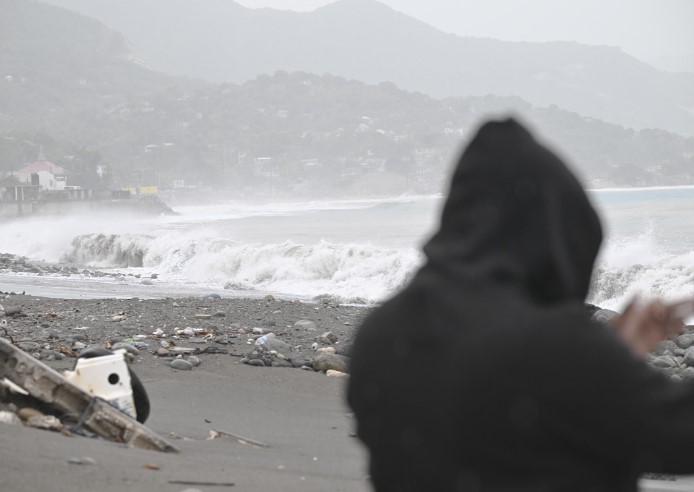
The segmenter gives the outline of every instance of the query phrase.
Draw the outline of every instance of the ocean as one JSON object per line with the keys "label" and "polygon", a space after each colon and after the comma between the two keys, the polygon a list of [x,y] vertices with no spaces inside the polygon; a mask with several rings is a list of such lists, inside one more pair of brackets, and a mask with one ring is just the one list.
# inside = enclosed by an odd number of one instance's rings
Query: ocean
{"label": "ocean", "polygon": [[[91,271],[96,269],[120,275],[98,279],[81,273],[69,277],[11,273],[0,276],[0,290],[26,291],[32,294],[62,297],[158,297],[217,293],[224,296],[263,296],[267,294],[306,300],[328,294],[346,303],[367,304],[383,300],[403,286],[424,260],[419,248],[435,230],[442,201],[441,196],[406,196],[388,199],[379,199],[262,203],[234,200],[214,205],[173,207],[180,215],[149,218],[87,215],[83,216],[32,217],[0,224],[0,251],[48,262],[71,262]],[[588,192],[602,218],[607,236],[595,271],[589,302],[616,310],[635,294],[673,299],[694,295],[694,187],[662,188],[594,190]]]}

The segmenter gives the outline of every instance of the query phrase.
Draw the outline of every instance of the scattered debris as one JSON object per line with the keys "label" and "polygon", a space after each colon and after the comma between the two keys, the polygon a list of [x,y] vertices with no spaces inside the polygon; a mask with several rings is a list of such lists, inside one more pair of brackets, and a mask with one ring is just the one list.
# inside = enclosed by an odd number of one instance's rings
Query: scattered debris
{"label": "scattered debris", "polygon": [[258,447],[266,448],[270,447],[269,445],[252,439],[235,434],[224,431],[218,430],[210,430],[208,440],[216,439],[222,437],[229,437],[233,439],[242,444],[246,444]]}

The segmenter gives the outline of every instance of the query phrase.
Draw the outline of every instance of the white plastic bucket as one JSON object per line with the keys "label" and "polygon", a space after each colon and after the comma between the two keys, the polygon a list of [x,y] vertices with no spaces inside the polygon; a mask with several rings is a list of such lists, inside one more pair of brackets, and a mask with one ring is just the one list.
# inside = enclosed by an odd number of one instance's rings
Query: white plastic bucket
{"label": "white plastic bucket", "polygon": [[136,413],[132,391],[130,375],[125,358],[125,349],[115,351],[112,355],[107,355],[91,358],[81,358],[77,360],[74,370],[64,372],[65,379],[90,394],[102,398],[123,412],[136,419]]}

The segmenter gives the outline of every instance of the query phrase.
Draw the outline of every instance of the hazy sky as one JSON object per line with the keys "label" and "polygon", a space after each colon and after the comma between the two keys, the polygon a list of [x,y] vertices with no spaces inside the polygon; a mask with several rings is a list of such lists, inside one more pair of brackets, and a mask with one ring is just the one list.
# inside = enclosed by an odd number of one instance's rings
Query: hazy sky
{"label": "hazy sky", "polygon": [[[590,44],[603,44],[620,47],[626,52],[645,60],[666,56],[676,56],[694,53],[694,0],[477,0],[473,2],[469,0],[379,0],[395,9],[422,20],[444,31],[452,33],[516,41],[574,40]],[[312,10],[335,0],[236,0],[247,7],[268,7],[297,10]]]}

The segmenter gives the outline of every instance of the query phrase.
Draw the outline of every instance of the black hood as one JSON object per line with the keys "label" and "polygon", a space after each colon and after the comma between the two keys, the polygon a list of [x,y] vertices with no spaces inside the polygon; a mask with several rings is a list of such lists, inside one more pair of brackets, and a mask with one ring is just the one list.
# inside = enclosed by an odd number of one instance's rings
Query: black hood
{"label": "black hood", "polygon": [[601,226],[597,215],[578,181],[557,156],[534,140],[528,131],[515,121],[510,119],[502,122],[491,122],[482,126],[461,157],[453,176],[450,191],[443,210],[440,229],[423,249],[429,259],[425,269],[444,270],[450,274],[517,284],[538,302],[547,303],[568,300],[584,300],[589,287],[592,268],[602,240]]}

